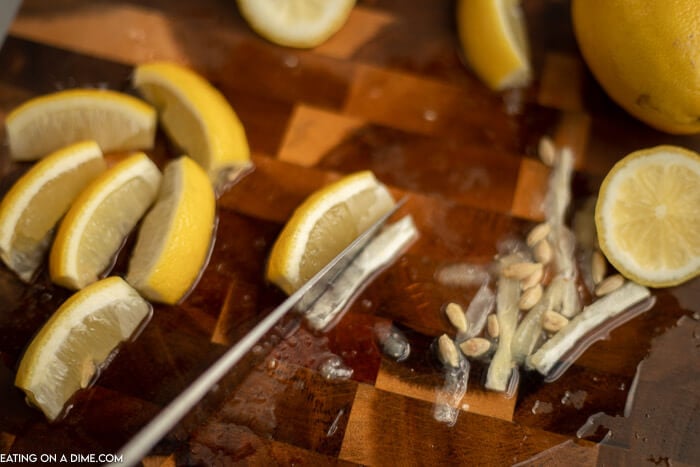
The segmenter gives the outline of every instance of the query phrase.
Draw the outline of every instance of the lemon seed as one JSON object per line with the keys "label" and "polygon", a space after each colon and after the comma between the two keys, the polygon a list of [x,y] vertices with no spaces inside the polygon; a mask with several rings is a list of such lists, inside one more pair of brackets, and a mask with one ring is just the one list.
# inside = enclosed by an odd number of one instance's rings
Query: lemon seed
{"label": "lemon seed", "polygon": [[544,135],[540,140],[538,146],[538,154],[542,162],[547,166],[552,167],[556,161],[557,157],[556,148],[552,139]]}
{"label": "lemon seed", "polygon": [[468,357],[476,358],[481,356],[487,353],[490,349],[492,345],[490,341],[484,338],[478,337],[474,337],[460,343],[460,348],[464,354]]}
{"label": "lemon seed", "polygon": [[594,284],[599,284],[605,277],[607,270],[607,263],[605,258],[600,251],[594,251],[591,260],[591,273]]}
{"label": "lemon seed", "polygon": [[526,290],[525,290],[520,298],[518,305],[521,310],[528,310],[535,306],[539,302],[541,298],[543,293],[543,289],[540,283]]}
{"label": "lemon seed", "polygon": [[534,273],[539,269],[543,269],[543,265],[541,263],[523,262],[518,262],[509,265],[505,267],[501,270],[501,275],[506,278],[510,278],[520,280],[526,279],[526,278]]}
{"label": "lemon seed", "polygon": [[550,224],[546,222],[543,222],[534,227],[529,233],[526,239],[526,242],[529,247],[534,247],[538,243],[546,238],[549,234],[551,230]]}
{"label": "lemon seed", "polygon": [[439,357],[443,364],[456,368],[459,367],[459,356],[457,348],[453,340],[448,336],[448,335],[444,334],[439,337],[438,343]]}
{"label": "lemon seed", "polygon": [[625,281],[624,277],[619,274],[615,274],[605,278],[596,286],[595,291],[595,295],[599,297],[610,293],[618,289],[623,285]]}
{"label": "lemon seed", "polygon": [[554,333],[560,330],[568,324],[569,320],[561,314],[551,310],[547,310],[543,317],[542,326],[546,331]]}
{"label": "lemon seed", "polygon": [[494,338],[499,337],[500,333],[500,325],[496,314],[492,313],[487,318],[487,331],[490,336]]}
{"label": "lemon seed", "polygon": [[447,305],[445,309],[445,313],[450,323],[461,333],[465,333],[468,329],[468,325],[463,308],[457,303],[452,302]]}
{"label": "lemon seed", "polygon": [[539,262],[543,264],[546,264],[550,262],[553,256],[553,250],[550,243],[545,239],[537,243],[534,248],[533,253],[534,258]]}

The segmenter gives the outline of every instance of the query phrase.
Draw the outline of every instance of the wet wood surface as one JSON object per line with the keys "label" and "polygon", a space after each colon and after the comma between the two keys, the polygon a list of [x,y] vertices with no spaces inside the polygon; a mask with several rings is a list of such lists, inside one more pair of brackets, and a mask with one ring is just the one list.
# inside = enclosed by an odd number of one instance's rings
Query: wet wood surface
{"label": "wet wood surface", "polygon": [[[196,290],[178,307],[155,306],[153,318],[138,339],[124,346],[93,388],[80,392],[65,420],[48,425],[40,412],[27,406],[12,382],[23,348],[69,292],[49,283],[45,271],[30,285],[21,284],[4,266],[0,268],[0,454],[114,453],[180,391],[285,297],[264,279],[265,262],[275,238],[295,207],[311,192],[346,173],[369,168],[398,196],[409,195],[401,214],[412,214],[420,233],[418,241],[362,291],[338,325],[326,334],[314,333],[292,321],[266,342],[265,352],[246,361],[143,460],[144,465],[508,465],[533,459],[565,459],[578,465],[596,464],[600,434],[579,441],[575,433],[593,413],[621,416],[637,366],[646,355],[653,340],[700,301],[698,280],[679,290],[656,291],[656,306],[590,348],[559,381],[544,383],[535,375],[523,375],[519,391],[512,397],[484,390],[478,368],[473,372],[457,423],[450,427],[436,421],[432,415],[437,390],[444,378],[431,346],[438,335],[453,332],[441,311],[449,300],[467,305],[478,287],[450,286],[435,280],[437,272],[454,264],[487,264],[497,252],[498,240],[523,234],[544,216],[541,207],[550,170],[536,156],[537,143],[544,134],[575,151],[574,209],[596,192],[602,178],[616,160],[630,151],[657,144],[678,144],[700,151],[700,138],[660,134],[629,117],[606,97],[586,69],[572,36],[567,0],[525,0],[524,6],[529,29],[535,80],[527,89],[497,94],[486,89],[460,60],[452,1],[365,0],[358,3],[345,27],[324,45],[305,51],[276,46],[255,35],[245,24],[231,0],[27,1],[23,5],[0,52],[0,111],[3,115],[31,96],[66,88],[96,86],[132,92],[129,82],[134,65],[154,59],[173,60],[198,70],[223,92],[238,113],[249,138],[255,169],[218,199],[219,222],[213,255]],[[376,339],[376,330],[392,324],[404,332],[413,349],[408,360],[398,363],[383,355]],[[326,380],[318,370],[322,360],[337,354],[354,372],[349,381]],[[5,144],[0,155],[1,193],[27,166],[11,162]],[[174,153],[161,136],[151,155],[160,164]],[[693,464],[680,453],[673,460]],[[572,393],[584,399],[572,404]]]}

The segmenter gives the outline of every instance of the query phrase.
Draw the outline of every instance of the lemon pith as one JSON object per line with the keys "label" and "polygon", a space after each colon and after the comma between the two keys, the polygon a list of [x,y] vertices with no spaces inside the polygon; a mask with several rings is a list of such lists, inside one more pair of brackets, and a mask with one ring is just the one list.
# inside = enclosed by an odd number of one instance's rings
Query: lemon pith
{"label": "lemon pith", "polygon": [[70,289],[79,289],[97,280],[110,264],[126,237],[153,202],[159,188],[161,175],[155,164],[143,153],[135,153],[110,168],[88,186],[76,199],[60,225],[51,249],[49,268],[52,281]]}
{"label": "lemon pith", "polygon": [[93,141],[85,141],[68,146],[51,154],[37,163],[14,184],[0,203],[0,253],[4,262],[24,280],[28,282],[42,262],[49,248],[55,226],[81,191],[96,177],[107,168],[99,146]]}
{"label": "lemon pith", "polygon": [[363,171],[346,176],[314,192],[296,209],[278,237],[272,249],[268,262],[266,277],[288,293],[292,293],[317,272],[377,219],[392,208],[394,201],[385,186],[378,182],[370,171]]}
{"label": "lemon pith", "polygon": [[127,279],[142,295],[151,300],[171,304],[179,302],[196,283],[209,257],[216,220],[215,197],[209,178],[200,166],[188,157],[184,156],[171,162],[165,167],[160,191],[155,204],[143,220],[129,264]]}
{"label": "lemon pith", "polygon": [[32,98],[10,112],[5,121],[11,157],[21,160],[36,159],[67,145],[87,139],[95,140],[104,152],[151,148],[154,144],[156,121],[156,114],[153,108],[141,100],[129,95],[115,91],[91,89],[70,89]]}
{"label": "lemon pith", "polygon": [[250,163],[250,152],[244,128],[235,112],[224,96],[204,78],[192,70],[176,64],[167,62],[154,62],[140,65],[136,68],[133,79],[134,85],[144,97],[158,109],[161,124],[172,141],[207,171],[213,183],[217,183],[220,174],[227,169],[244,166]]}
{"label": "lemon pith", "polygon": [[[66,403],[80,387],[85,387],[90,378],[95,376],[108,361],[118,344],[131,338],[149,316],[152,307],[119,277],[110,277],[89,286],[68,298],[51,317],[32,340],[22,357],[15,380],[15,385],[24,390],[30,402],[41,409],[49,420],[55,420],[62,412]],[[86,366],[92,369],[92,374],[83,374]]]}
{"label": "lemon pith", "polygon": [[459,39],[467,62],[482,81],[492,89],[497,91],[527,85],[531,78],[531,71],[528,41],[525,24],[518,0],[459,0],[457,4],[457,22]]}
{"label": "lemon pith", "polygon": [[686,149],[670,146],[659,146],[634,152],[617,163],[606,177],[601,186],[595,217],[600,247],[610,262],[627,277],[647,286],[660,287],[675,285],[691,278],[700,273],[700,241],[697,234],[700,229],[700,156]]}

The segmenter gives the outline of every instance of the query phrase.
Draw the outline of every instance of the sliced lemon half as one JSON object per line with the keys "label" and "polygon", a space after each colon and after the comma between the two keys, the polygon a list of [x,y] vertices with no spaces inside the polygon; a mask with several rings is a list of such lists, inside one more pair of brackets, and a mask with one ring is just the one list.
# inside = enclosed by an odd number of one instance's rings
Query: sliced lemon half
{"label": "sliced lemon half", "polygon": [[363,171],[348,175],[312,194],[298,207],[284,227],[272,248],[267,267],[267,278],[288,293],[293,293],[379,218],[393,207],[395,203],[387,188],[376,179],[371,171]]}
{"label": "sliced lemon half", "polygon": [[518,0],[459,0],[457,4],[457,24],[459,37],[466,61],[480,79],[493,90],[499,91],[509,88],[525,87],[530,82],[532,73],[529,55],[529,48],[525,20]]}
{"label": "sliced lemon half", "polygon": [[285,46],[301,48],[312,48],[324,42],[339,30],[345,23],[356,1],[354,0],[237,0],[239,9],[243,17],[254,31],[271,42]]}
{"label": "sliced lemon half", "polygon": [[195,285],[208,260],[213,238],[215,223],[215,195],[207,175],[200,166],[188,157],[184,156],[169,163],[164,169],[162,185],[155,205],[143,220],[129,264],[127,279],[142,295],[153,301],[171,304],[178,303]]}
{"label": "sliced lemon half", "polygon": [[7,266],[14,271],[25,281],[29,281],[38,269],[50,247],[55,227],[78,195],[91,181],[106,169],[106,164],[99,146],[93,140],[74,144],[53,153],[37,163],[15,182],[3,199],[0,205],[0,255]]}
{"label": "sliced lemon half", "polygon": [[128,157],[110,168],[91,183],[76,199],[61,223],[52,246],[49,261],[49,270],[52,281],[67,288],[76,290],[96,281],[108,269],[125,239],[155,200],[160,185],[161,173],[154,163],[143,153],[138,152]]}
{"label": "sliced lemon half", "polygon": [[214,184],[225,182],[228,169],[235,169],[250,164],[250,151],[244,129],[234,110],[224,96],[204,78],[188,68],[170,62],[155,62],[141,65],[136,68],[133,78],[134,85],[144,97],[158,109],[161,123],[170,139],[188,155],[204,167]]}
{"label": "sliced lemon half", "polygon": [[93,89],[72,89],[45,95],[31,99],[10,112],[6,119],[6,128],[11,157],[20,160],[34,160],[62,147],[86,139],[95,140],[104,152],[152,148],[154,142],[156,123],[156,113],[153,108],[141,100],[132,96],[114,91]]}
{"label": "sliced lemon half", "polygon": [[700,274],[700,154],[675,146],[658,146],[634,152],[620,160],[606,176],[601,186],[595,212],[595,219],[600,247],[610,262],[625,276],[641,284],[653,287],[662,287],[676,285]]}
{"label": "sliced lemon half", "polygon": [[56,420],[64,411],[66,404],[77,391],[90,385],[109,362],[119,343],[129,340],[142,326],[151,312],[151,306],[121,278],[111,277],[95,283],[69,297],[50,318],[30,343],[21,360],[15,380],[15,385],[24,391],[29,402],[43,411],[49,420]]}

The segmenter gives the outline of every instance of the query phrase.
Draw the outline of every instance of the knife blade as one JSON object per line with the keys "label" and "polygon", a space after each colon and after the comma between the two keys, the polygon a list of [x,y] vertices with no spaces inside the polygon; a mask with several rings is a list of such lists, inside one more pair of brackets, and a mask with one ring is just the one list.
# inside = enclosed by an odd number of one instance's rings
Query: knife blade
{"label": "knife blade", "polygon": [[228,350],[146,425],[117,453],[115,458],[122,460],[118,463],[105,464],[109,466],[131,466],[137,464],[251,349],[288,313],[295,308],[302,313],[310,307],[375,236],[386,222],[406,201],[406,196],[396,203],[394,207],[375,222],[308,281],[270,313],[242,338]]}

